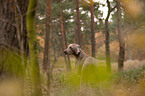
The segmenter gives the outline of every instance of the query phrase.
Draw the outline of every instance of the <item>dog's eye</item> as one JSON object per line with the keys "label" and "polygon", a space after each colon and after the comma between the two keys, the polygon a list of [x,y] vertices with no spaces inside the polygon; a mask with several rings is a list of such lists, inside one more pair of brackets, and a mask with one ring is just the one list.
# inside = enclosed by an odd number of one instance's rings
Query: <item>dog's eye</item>
{"label": "dog's eye", "polygon": [[72,47],[69,48],[72,49]]}

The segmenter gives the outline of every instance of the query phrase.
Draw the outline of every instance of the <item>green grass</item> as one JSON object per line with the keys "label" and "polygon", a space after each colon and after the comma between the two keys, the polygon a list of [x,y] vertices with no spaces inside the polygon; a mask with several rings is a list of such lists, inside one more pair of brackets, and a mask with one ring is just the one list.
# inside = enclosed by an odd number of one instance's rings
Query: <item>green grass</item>
{"label": "green grass", "polygon": [[[126,92],[130,94],[131,94],[128,90],[133,91],[134,86],[138,86],[143,79],[144,79],[145,71],[145,66],[137,68],[131,69],[129,69],[125,71],[119,73],[119,72],[113,70],[111,74],[108,74],[106,70],[106,67],[105,60],[97,60],[98,62],[99,67],[97,71],[96,72],[100,75],[98,75],[100,79],[99,82],[93,83],[94,85],[88,86],[84,85],[80,82],[80,78],[76,71],[77,70],[70,72],[66,72],[65,67],[65,63],[62,59],[64,58],[60,58],[58,63],[56,63],[55,69],[56,68],[60,68],[58,67],[60,66],[65,69],[54,73],[53,76],[53,86],[54,90],[53,92],[54,96],[91,96],[115,96],[112,94],[120,94],[120,95],[114,95],[117,96],[129,96],[130,95],[126,95],[122,95],[119,93],[118,92],[118,90],[122,90],[123,93],[122,94],[126,94]],[[71,58],[71,63],[74,70],[75,62],[75,58]],[[123,87],[119,87],[118,89],[118,86],[123,86]],[[114,85],[116,89],[112,89],[114,88]],[[133,94],[138,94],[137,92]],[[139,89],[141,88],[136,87]],[[131,87],[133,89],[130,89]],[[136,95],[134,95],[134,96],[138,96]],[[124,89],[128,89],[126,90]],[[62,63],[64,64],[61,64]],[[117,93],[114,93],[115,92]]]}

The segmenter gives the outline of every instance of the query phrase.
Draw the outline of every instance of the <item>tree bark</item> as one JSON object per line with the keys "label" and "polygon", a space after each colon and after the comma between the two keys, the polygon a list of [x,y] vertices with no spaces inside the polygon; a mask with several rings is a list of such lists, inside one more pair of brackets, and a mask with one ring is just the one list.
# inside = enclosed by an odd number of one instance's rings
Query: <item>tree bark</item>
{"label": "tree bark", "polygon": [[47,69],[50,64],[49,55],[50,54],[49,51],[49,46],[50,32],[50,20],[51,22],[50,17],[50,7],[51,9],[50,4],[50,0],[46,0],[47,5],[46,10],[46,18],[47,16],[46,24],[46,28],[45,41],[44,55],[44,61],[43,68],[46,72]]}
{"label": "tree bark", "polygon": [[27,24],[26,22],[27,26],[27,29],[29,41],[30,58],[31,69],[32,83],[33,93],[32,91],[33,96],[42,96],[41,84],[40,75],[39,62],[38,55],[37,42],[36,38],[35,25],[35,16],[36,12],[37,0],[29,0],[29,2],[27,14],[27,22],[26,20]]}
{"label": "tree bark", "polygon": [[[12,46],[16,48],[20,49],[21,46],[24,48],[24,52],[28,54],[29,51],[27,38],[26,21],[26,15],[28,3],[28,0],[17,0],[17,2],[14,0],[0,0],[0,35],[1,33],[0,39],[0,43],[4,43]],[[23,39],[20,39],[23,43],[24,44],[20,46],[18,39],[17,32],[18,32],[17,27],[18,27],[16,23],[19,23],[19,26],[20,30],[18,30],[22,32],[19,37]],[[16,20],[19,16],[19,21],[17,22]]]}
{"label": "tree bark", "polygon": [[[28,54],[28,45],[27,38],[26,21],[26,15],[28,4],[28,0],[0,0],[0,44],[7,45],[9,46],[7,47],[11,47],[17,49],[18,49],[21,55],[21,59],[20,60],[22,61],[20,65],[20,63],[16,64],[16,66],[22,66],[18,69],[22,71],[19,72],[20,75],[21,73],[21,78],[23,83],[21,83],[23,88],[24,88],[24,84],[25,80],[24,78],[26,73],[25,74],[26,70],[25,64],[26,65],[24,58],[24,53],[26,53]],[[12,70],[16,71],[15,67],[14,69],[13,67]],[[25,46],[26,44],[27,46]],[[7,67],[9,67],[8,65]],[[23,92],[22,93],[23,95]]]}
{"label": "tree bark", "polygon": [[121,71],[123,70],[124,64],[125,48],[125,44],[122,31],[122,27],[121,23],[122,25],[121,20],[121,8],[120,1],[118,0],[116,0],[117,10],[117,21],[118,31],[119,45],[119,49],[120,47],[119,51],[118,64],[118,70]]}
{"label": "tree bark", "polygon": [[15,10],[17,10],[13,7],[15,6],[14,1],[9,2],[9,0],[1,0],[0,3],[0,11],[1,9],[0,14],[0,26],[1,24],[0,29],[0,33],[5,37],[1,37],[0,39],[4,41],[2,42],[5,43],[14,47],[19,48],[18,44],[18,40],[16,36],[16,32],[15,19]]}
{"label": "tree bark", "polygon": [[17,5],[17,9],[20,17],[20,21],[18,22],[20,22],[20,26],[21,38],[21,44],[22,48],[21,46],[23,52],[27,54],[28,56],[29,52],[28,39],[27,35],[26,20],[26,14],[28,6],[28,0],[17,0],[18,4]]}
{"label": "tree bark", "polygon": [[110,16],[111,11],[110,4],[109,0],[107,0],[108,12],[107,16],[105,20],[105,43],[106,57],[106,61],[107,71],[110,72],[111,72],[111,68],[110,55],[110,48],[109,43],[110,41],[109,36],[110,38],[108,24],[108,20]]}
{"label": "tree bark", "polygon": [[51,0],[46,0],[47,7],[46,8],[46,18],[47,16],[46,25],[46,31],[45,44],[44,57],[44,61],[43,68],[46,72],[47,76],[47,84],[48,90],[49,90],[47,94],[50,95],[50,87],[51,75],[50,60],[50,55],[49,57],[50,53],[49,50],[50,36],[50,31],[51,17],[50,19],[51,13]]}
{"label": "tree bark", "polygon": [[54,64],[57,60],[56,49],[56,42],[55,33],[53,31],[52,36],[53,42],[54,54]]}
{"label": "tree bark", "polygon": [[95,38],[94,25],[94,4],[93,0],[90,0],[90,5],[91,19],[91,36],[92,50],[92,57],[95,57],[96,56],[95,51],[96,53],[95,46]]}
{"label": "tree bark", "polygon": [[80,19],[79,6],[79,0],[76,0],[76,43],[80,45],[81,47],[81,36],[80,23]]}

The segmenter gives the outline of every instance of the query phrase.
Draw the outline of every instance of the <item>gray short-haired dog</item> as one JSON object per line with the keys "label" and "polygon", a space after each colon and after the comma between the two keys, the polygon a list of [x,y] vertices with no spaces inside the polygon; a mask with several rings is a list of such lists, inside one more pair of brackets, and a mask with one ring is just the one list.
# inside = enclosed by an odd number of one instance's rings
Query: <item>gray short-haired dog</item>
{"label": "gray short-haired dog", "polygon": [[92,74],[96,73],[97,69],[97,63],[96,59],[92,57],[87,55],[83,52],[78,44],[70,44],[67,49],[64,50],[64,53],[70,55],[72,54],[73,55],[76,57],[76,67],[78,68],[78,72],[83,75],[84,75],[85,79],[90,79],[95,76]]}

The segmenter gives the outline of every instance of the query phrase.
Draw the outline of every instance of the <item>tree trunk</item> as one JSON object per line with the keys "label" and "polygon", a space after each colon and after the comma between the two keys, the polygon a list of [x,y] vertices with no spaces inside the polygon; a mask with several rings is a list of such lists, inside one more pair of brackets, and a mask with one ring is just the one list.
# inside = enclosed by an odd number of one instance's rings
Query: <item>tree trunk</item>
{"label": "tree trunk", "polygon": [[28,6],[28,0],[17,0],[18,4],[17,8],[20,18],[20,25],[21,39],[21,44],[22,48],[21,46],[23,52],[25,52],[28,56],[29,50],[28,41],[27,34],[26,21],[26,14]]}
{"label": "tree trunk", "polygon": [[[0,0],[0,44],[8,45],[8,46],[13,48],[20,49],[21,58],[21,62],[22,61],[20,65],[16,64],[16,66],[21,66],[20,69],[22,71],[18,72],[21,74],[21,78],[23,83],[21,83],[23,88],[24,88],[25,78],[24,80],[26,70],[24,69],[26,68],[25,66],[26,64],[24,58],[24,53],[26,53],[28,54],[28,45],[27,38],[26,21],[26,15],[28,4],[28,0]],[[11,70],[16,70],[15,68]],[[25,46],[26,44],[27,46]]]}
{"label": "tree trunk", "polygon": [[[14,0],[0,0],[0,35],[1,33],[0,38],[0,43],[4,43],[14,47],[20,49],[21,46],[24,48],[24,52],[28,54],[29,50],[28,49],[27,32],[26,27],[26,15],[28,3],[28,0],[17,0],[17,2]],[[23,38],[19,40],[21,40],[21,41],[18,41],[17,31],[18,33],[18,31],[16,27],[17,27],[16,23],[19,23],[19,26],[20,30],[19,31],[23,32],[20,34],[20,38]],[[20,46],[18,42],[21,42],[22,40],[23,44],[22,42],[23,45]],[[19,21],[17,22],[16,20],[19,16]]]}
{"label": "tree trunk", "polygon": [[[63,49],[66,49],[67,47],[67,42],[66,37],[64,24],[65,24],[64,16],[63,12],[63,8],[61,8],[61,25],[62,39],[62,45],[64,46]],[[72,70],[71,69],[71,67],[69,55],[67,55],[67,60],[66,58],[67,62],[66,60],[67,64],[66,65],[68,71]],[[62,5],[62,0],[60,0],[60,1]]]}
{"label": "tree trunk", "polygon": [[29,41],[30,58],[31,68],[32,84],[33,91],[33,93],[32,91],[33,96],[42,96],[41,85],[40,75],[39,62],[38,55],[37,42],[36,38],[35,25],[35,16],[36,12],[37,0],[29,0],[29,2],[27,14],[27,22],[26,20],[27,24],[27,29]]}
{"label": "tree trunk", "polygon": [[95,38],[94,25],[94,4],[93,0],[90,0],[90,5],[91,19],[91,36],[92,50],[92,57],[95,57],[96,56],[95,51],[96,53],[95,46]]}
{"label": "tree trunk", "polygon": [[127,45],[127,59],[130,60],[130,48],[128,44]]}
{"label": "tree trunk", "polygon": [[53,43],[54,53],[54,64],[57,60],[56,49],[56,39],[54,35],[55,35],[54,31],[52,34]]}
{"label": "tree trunk", "polygon": [[15,16],[15,10],[16,10],[14,6],[15,6],[14,1],[11,1],[11,2],[8,0],[0,0],[0,33],[5,37],[1,37],[0,40],[2,40],[2,42],[6,44],[14,47],[19,48],[18,44],[18,40],[16,35],[16,31]]}
{"label": "tree trunk", "polygon": [[81,47],[81,37],[80,24],[80,19],[79,6],[79,0],[76,0],[76,43],[80,45]]}
{"label": "tree trunk", "polygon": [[44,61],[43,68],[46,72],[47,76],[47,85],[49,92],[48,90],[48,95],[50,95],[50,87],[51,73],[50,63],[50,59],[49,55],[50,55],[49,49],[50,37],[50,29],[51,17],[50,19],[51,11],[51,0],[46,0],[47,7],[46,8],[46,18],[47,16],[46,25],[46,33],[45,44],[44,57]]}
{"label": "tree trunk", "polygon": [[109,42],[110,40],[109,39],[110,35],[109,34],[108,21],[110,14],[111,10],[110,9],[110,4],[109,0],[107,0],[108,12],[107,16],[105,20],[105,42],[106,56],[106,61],[107,71],[110,72],[111,72],[111,68],[110,55],[110,49]]}
{"label": "tree trunk", "polygon": [[118,28],[118,32],[119,44],[119,49],[120,47],[119,51],[118,64],[118,70],[121,71],[123,70],[124,62],[125,48],[125,44],[122,31],[121,22],[121,8],[120,1],[118,0],[116,1],[117,9],[117,19],[118,23],[117,21]]}

